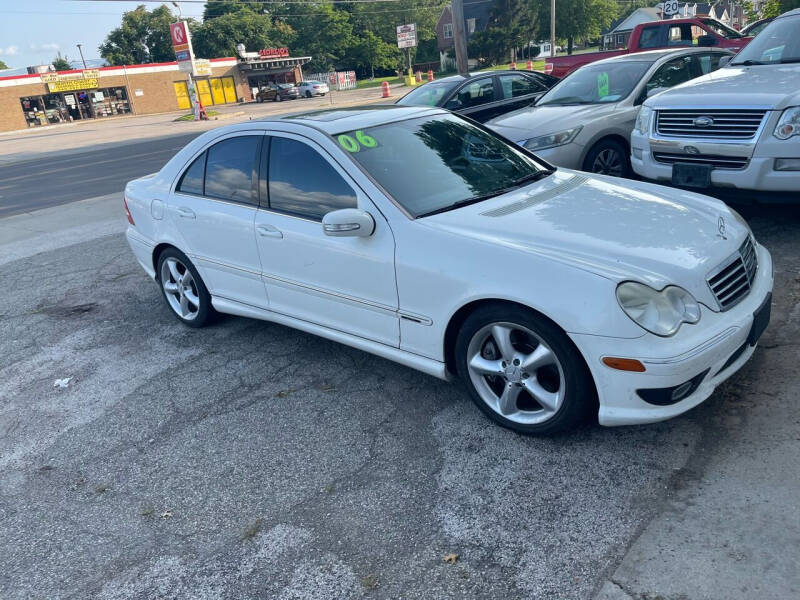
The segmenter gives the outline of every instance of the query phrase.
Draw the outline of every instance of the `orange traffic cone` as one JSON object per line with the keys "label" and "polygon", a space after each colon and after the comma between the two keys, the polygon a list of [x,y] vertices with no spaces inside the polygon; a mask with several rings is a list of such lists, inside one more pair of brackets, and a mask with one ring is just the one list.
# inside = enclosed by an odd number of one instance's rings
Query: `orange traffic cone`
{"label": "orange traffic cone", "polygon": [[526,64],[526,68],[528,71],[532,71],[533,69],[533,64],[531,60],[528,60]]}
{"label": "orange traffic cone", "polygon": [[382,98],[386,98],[390,97],[390,87],[388,81],[383,81],[381,85],[382,91]]}
{"label": "orange traffic cone", "polygon": [[417,84],[422,82],[422,76],[420,71],[417,71],[415,76]]}
{"label": "orange traffic cone", "polygon": [[429,82],[434,81],[434,75],[432,70],[429,70],[428,73],[428,80]]}

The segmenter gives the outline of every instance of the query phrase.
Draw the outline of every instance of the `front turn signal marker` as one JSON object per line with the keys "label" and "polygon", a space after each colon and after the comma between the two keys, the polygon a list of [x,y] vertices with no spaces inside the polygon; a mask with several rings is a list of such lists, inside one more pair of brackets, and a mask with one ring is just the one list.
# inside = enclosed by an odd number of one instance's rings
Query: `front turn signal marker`
{"label": "front turn signal marker", "polygon": [[611,357],[605,357],[601,359],[605,365],[613,369],[634,372],[645,372],[646,368],[639,360],[627,358]]}

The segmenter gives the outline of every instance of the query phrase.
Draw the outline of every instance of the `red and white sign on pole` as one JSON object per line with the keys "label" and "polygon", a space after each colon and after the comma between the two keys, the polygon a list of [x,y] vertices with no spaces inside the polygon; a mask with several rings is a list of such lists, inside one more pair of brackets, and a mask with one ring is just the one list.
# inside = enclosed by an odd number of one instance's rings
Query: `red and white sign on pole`
{"label": "red and white sign on pole", "polygon": [[170,33],[173,47],[179,67],[179,71],[188,72],[194,74],[194,67],[193,62],[194,58],[188,26],[186,22],[183,21],[170,24]]}
{"label": "red and white sign on pole", "polygon": [[398,48],[408,48],[417,46],[416,23],[396,26]]}

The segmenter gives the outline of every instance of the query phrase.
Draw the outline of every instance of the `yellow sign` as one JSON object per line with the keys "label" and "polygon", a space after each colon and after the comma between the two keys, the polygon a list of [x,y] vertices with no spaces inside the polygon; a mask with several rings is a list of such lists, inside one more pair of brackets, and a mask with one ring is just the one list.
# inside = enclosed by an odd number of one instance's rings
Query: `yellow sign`
{"label": "yellow sign", "polygon": [[87,89],[93,89],[98,88],[98,82],[97,78],[82,78],[80,79],[75,79],[56,81],[52,82],[48,81],[48,87],[50,92],[66,92]]}
{"label": "yellow sign", "polygon": [[206,59],[194,59],[194,76],[210,76],[212,73],[210,60]]}

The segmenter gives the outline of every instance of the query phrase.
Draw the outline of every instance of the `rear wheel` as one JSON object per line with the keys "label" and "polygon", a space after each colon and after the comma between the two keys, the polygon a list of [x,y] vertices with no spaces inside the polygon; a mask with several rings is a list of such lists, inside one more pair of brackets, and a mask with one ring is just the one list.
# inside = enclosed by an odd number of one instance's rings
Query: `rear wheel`
{"label": "rear wheel", "polygon": [[263,102],[263,98],[259,95],[257,95],[256,98],[257,103],[261,103]]}
{"label": "rear wheel", "polygon": [[585,171],[619,177],[628,177],[630,172],[628,152],[624,145],[612,139],[606,139],[599,142],[589,151],[584,162],[583,169]]}
{"label": "rear wheel", "polygon": [[458,371],[473,400],[484,413],[501,425],[525,433],[546,435],[573,428],[586,416],[593,403],[593,389],[587,369],[577,350],[564,333],[550,321],[522,307],[497,305],[483,307],[477,310],[466,319],[457,338],[455,352]]}
{"label": "rear wheel", "polygon": [[312,93],[310,91],[306,91],[306,97],[308,98],[312,98]]}
{"label": "rear wheel", "polygon": [[210,294],[196,269],[185,255],[175,248],[168,248],[159,255],[157,272],[160,286],[165,300],[175,316],[183,323],[192,327],[201,327],[209,322],[215,314],[211,301]]}

